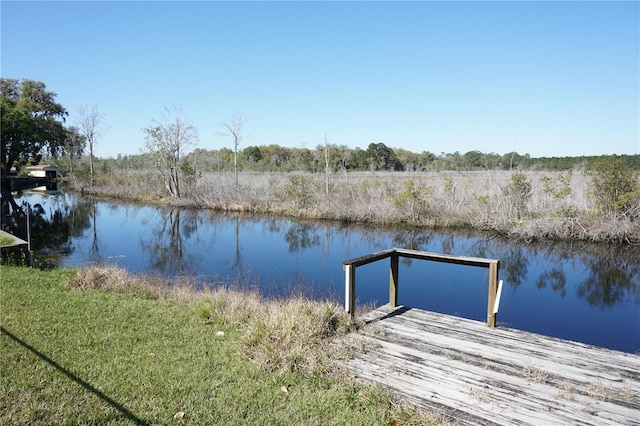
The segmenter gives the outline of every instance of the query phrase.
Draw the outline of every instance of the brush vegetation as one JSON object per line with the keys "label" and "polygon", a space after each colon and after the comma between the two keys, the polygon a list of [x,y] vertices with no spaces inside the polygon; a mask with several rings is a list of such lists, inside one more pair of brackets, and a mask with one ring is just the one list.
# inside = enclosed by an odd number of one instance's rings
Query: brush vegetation
{"label": "brush vegetation", "polygon": [[395,401],[388,393],[377,387],[357,383],[350,379],[344,367],[349,350],[339,337],[358,326],[338,305],[296,298],[281,300],[265,300],[256,293],[235,291],[222,287],[199,289],[185,279],[170,283],[157,278],[135,276],[116,268],[95,268],[80,270],[57,269],[46,271],[9,266],[1,266],[1,323],[0,414],[3,424],[306,424],[386,425],[393,421],[405,424],[442,424],[437,418]]}
{"label": "brush vegetation", "polygon": [[320,173],[241,172],[236,185],[233,173],[203,173],[183,181],[184,196],[178,199],[169,197],[160,180],[151,172],[133,171],[122,174],[104,175],[95,182],[95,195],[152,203],[230,211],[278,214],[298,217],[384,224],[401,223],[413,226],[440,228],[469,228],[529,240],[578,240],[619,243],[640,243],[640,171],[613,159],[596,161],[588,168],[557,172],[488,170],[484,171],[398,172],[355,172],[333,173],[328,178]]}

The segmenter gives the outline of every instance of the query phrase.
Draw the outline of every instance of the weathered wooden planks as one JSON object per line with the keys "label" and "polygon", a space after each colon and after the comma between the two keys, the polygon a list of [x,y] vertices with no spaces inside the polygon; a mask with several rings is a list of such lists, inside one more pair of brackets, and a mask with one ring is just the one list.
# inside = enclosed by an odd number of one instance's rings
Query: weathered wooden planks
{"label": "weathered wooden planks", "polygon": [[357,378],[376,381],[415,405],[433,410],[460,424],[487,425],[553,425],[566,424],[605,425],[640,425],[640,356],[605,349],[507,328],[491,328],[480,322],[414,309],[392,308],[387,305],[365,315],[368,326],[351,338],[358,341],[358,347],[362,348],[349,363],[349,368]]}

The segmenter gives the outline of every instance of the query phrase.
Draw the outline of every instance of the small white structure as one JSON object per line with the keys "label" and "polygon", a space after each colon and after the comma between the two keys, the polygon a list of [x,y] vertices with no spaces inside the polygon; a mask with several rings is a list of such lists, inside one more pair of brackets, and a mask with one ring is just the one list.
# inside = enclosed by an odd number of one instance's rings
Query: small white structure
{"label": "small white structure", "polygon": [[54,179],[58,177],[58,167],[50,165],[40,165],[36,166],[31,166],[27,167],[28,175],[34,177],[49,177]]}

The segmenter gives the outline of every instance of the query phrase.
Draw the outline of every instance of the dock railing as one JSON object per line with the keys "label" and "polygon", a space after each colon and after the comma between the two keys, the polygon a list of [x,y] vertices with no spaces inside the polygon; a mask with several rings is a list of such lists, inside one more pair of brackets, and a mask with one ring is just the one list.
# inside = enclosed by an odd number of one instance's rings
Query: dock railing
{"label": "dock railing", "polygon": [[499,260],[480,258],[449,255],[398,248],[383,251],[344,261],[343,266],[345,273],[345,309],[353,318],[355,311],[356,267],[372,263],[383,259],[390,258],[389,301],[390,307],[396,307],[398,303],[398,269],[400,257],[480,267],[489,268],[487,314],[487,325],[495,328],[502,283],[498,281],[499,271]]}

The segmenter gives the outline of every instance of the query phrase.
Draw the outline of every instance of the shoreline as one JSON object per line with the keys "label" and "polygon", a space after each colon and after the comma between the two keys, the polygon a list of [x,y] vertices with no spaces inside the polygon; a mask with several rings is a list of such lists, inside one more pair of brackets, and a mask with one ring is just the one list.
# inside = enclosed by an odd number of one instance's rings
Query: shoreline
{"label": "shoreline", "polygon": [[[342,205],[332,206],[331,200],[323,194],[312,194],[321,199],[313,205],[296,205],[295,194],[288,198],[282,196],[264,201],[249,199],[241,194],[229,197],[228,190],[224,197],[208,196],[197,190],[182,198],[174,198],[162,195],[160,191],[136,190],[129,187],[126,191],[116,190],[107,185],[96,185],[93,191],[83,187],[77,188],[69,181],[69,190],[83,197],[87,196],[105,200],[120,200],[129,202],[156,206],[206,210],[224,213],[240,213],[277,216],[311,220],[332,221],[352,224],[406,227],[416,229],[445,230],[449,231],[468,230],[492,236],[511,238],[529,242],[537,241],[546,242],[569,242],[573,241],[619,245],[640,245],[640,222],[629,219],[622,219],[599,217],[592,213],[571,211],[571,215],[559,216],[532,215],[524,217],[508,219],[484,213],[464,211],[459,214],[432,214],[439,209],[433,205],[420,214],[410,215],[396,215],[385,212],[377,214],[375,207],[365,214],[360,214]],[[396,179],[407,179],[406,176],[399,175]],[[269,176],[269,172],[257,174]],[[313,177],[322,179],[322,175]],[[380,199],[380,204],[386,203]],[[469,174],[463,172],[459,175]]]}

